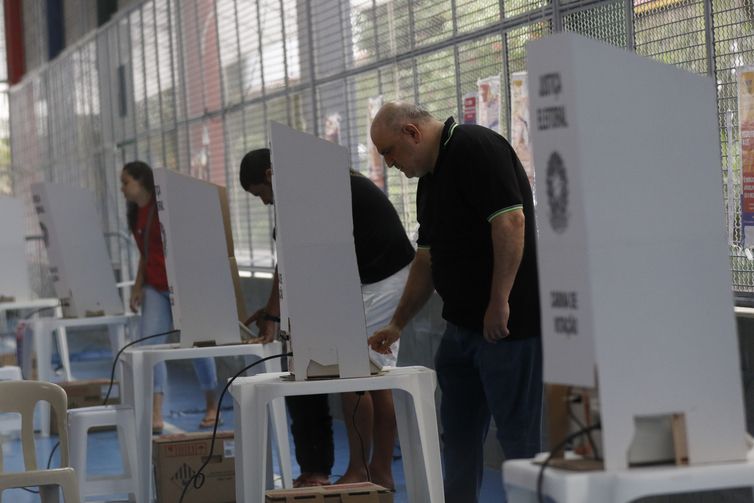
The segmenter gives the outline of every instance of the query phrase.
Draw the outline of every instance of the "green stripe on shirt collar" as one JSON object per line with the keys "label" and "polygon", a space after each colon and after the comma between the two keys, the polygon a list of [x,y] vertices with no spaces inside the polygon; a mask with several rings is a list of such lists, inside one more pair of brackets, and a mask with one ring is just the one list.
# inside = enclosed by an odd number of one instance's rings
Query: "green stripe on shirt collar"
{"label": "green stripe on shirt collar", "polygon": [[446,146],[447,144],[450,140],[456,127],[458,126],[458,123],[454,123],[450,128],[447,139],[444,141],[443,146]]}
{"label": "green stripe on shirt collar", "polygon": [[488,222],[490,222],[496,217],[502,214],[521,209],[523,209],[523,205],[522,204],[518,204],[518,205],[511,206],[506,208],[504,208],[493,213],[487,218]]}

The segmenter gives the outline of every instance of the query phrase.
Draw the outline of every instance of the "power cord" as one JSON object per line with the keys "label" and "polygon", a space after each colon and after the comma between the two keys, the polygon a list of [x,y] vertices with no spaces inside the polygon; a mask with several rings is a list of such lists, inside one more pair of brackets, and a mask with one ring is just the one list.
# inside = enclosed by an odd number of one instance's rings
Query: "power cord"
{"label": "power cord", "polygon": [[35,309],[23,317],[23,320],[28,320],[33,316],[43,311],[50,309],[55,309],[62,306],[62,303],[59,303],[53,306],[48,306]]}
{"label": "power cord", "polygon": [[119,358],[123,351],[129,347],[141,342],[151,339],[176,333],[180,333],[180,330],[172,330],[168,331],[141,338],[131,342],[125,345],[118,351],[113,360],[108,390],[103,401],[103,405],[106,405],[113,387],[116,368]]}
{"label": "power cord", "polygon": [[179,503],[183,503],[184,498],[190,486],[192,486],[196,489],[200,489],[204,483],[205,477],[203,473],[204,468],[208,465],[212,458],[217,433],[217,429],[220,421],[220,407],[219,405],[222,401],[230,386],[237,378],[250,369],[255,366],[266,361],[276,358],[281,358],[293,356],[293,353],[289,352],[270,356],[258,360],[251,364],[246,366],[228,380],[223,389],[218,400],[218,404],[209,451],[204,462],[197,471],[184,485],[183,490],[179,499]]}
{"label": "power cord", "polygon": [[[138,339],[123,346],[116,354],[114,358],[107,392],[103,401],[103,406],[106,406],[114,383],[115,372],[117,363],[122,352],[129,347],[141,342],[158,337],[180,332],[180,330],[171,330],[169,331],[160,333]],[[61,443],[58,441],[54,446],[48,458],[46,468],[50,469],[52,463],[53,455]],[[28,490],[30,492],[34,491]]]}
{"label": "power cord", "polygon": [[50,469],[55,451],[56,451],[60,444],[59,440],[53,447],[49,455],[46,467],[48,468],[46,469]]}
{"label": "power cord", "polygon": [[595,423],[595,424],[583,429],[569,435],[557,445],[551,449],[547,457],[541,466],[537,479],[537,498],[539,503],[545,503],[544,495],[542,490],[544,476],[544,472],[552,460],[555,453],[564,448],[570,442],[583,435],[588,434],[596,430],[601,429],[601,423]]}
{"label": "power cord", "polygon": [[362,436],[358,428],[356,420],[357,413],[360,402],[365,391],[356,392],[357,396],[357,400],[353,410],[352,419],[352,423],[355,431],[358,437],[360,445],[362,457],[362,461],[366,474],[368,483],[372,481],[371,476],[369,469],[367,457],[367,453],[365,452],[364,443]]}
{"label": "power cord", "polygon": [[[567,402],[567,412],[569,417],[577,426],[581,430],[585,430],[587,427],[575,414],[572,409],[572,405],[575,404],[582,403],[582,397],[574,394],[572,398],[571,388],[568,388],[567,395],[568,395]],[[601,458],[595,442],[590,432],[585,434],[593,455],[596,460],[601,460]]]}

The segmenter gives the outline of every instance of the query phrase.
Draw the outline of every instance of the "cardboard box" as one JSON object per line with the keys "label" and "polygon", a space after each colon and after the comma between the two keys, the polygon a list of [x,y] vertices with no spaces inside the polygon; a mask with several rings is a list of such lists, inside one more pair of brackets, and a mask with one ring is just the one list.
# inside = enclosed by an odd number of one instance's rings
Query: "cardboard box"
{"label": "cardboard box", "polygon": [[[67,396],[68,409],[102,405],[109,386],[109,379],[95,379],[87,380],[69,381],[58,383],[66,392]],[[120,403],[120,391],[118,382],[115,381],[108,401],[108,405]],[[50,434],[58,434],[57,423],[55,412],[51,411],[50,421],[51,419]],[[114,427],[103,426],[103,427],[93,428],[89,431],[101,431],[111,429]]]}
{"label": "cardboard box", "polygon": [[368,482],[289,489],[270,490],[266,492],[265,503],[387,503],[393,503],[393,492],[381,486]]}
{"label": "cardboard box", "polygon": [[15,352],[10,353],[0,353],[0,366],[17,366],[17,356]]}
{"label": "cardboard box", "polygon": [[218,191],[220,199],[220,203],[226,239],[227,252],[231,269],[231,276],[233,281],[239,320],[242,322],[246,320],[248,316],[246,312],[245,302],[240,285],[240,278],[238,274],[238,268],[236,259],[234,255],[234,245],[227,189],[218,185]]}
{"label": "cardboard box", "polygon": [[[185,485],[208,458],[211,441],[212,432],[197,432],[156,437],[153,441],[153,459],[158,503],[172,503],[178,501]],[[189,488],[184,498],[183,503],[235,503],[235,472],[233,432],[227,432],[218,432],[211,460],[204,469],[204,485],[199,489]]]}

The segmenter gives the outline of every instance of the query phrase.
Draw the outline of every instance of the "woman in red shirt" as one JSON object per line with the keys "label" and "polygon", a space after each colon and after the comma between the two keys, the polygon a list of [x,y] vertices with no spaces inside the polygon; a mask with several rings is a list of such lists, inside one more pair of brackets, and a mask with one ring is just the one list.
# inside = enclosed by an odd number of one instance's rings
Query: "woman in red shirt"
{"label": "woman in red shirt", "polygon": [[[135,312],[141,311],[141,336],[145,337],[173,330],[173,322],[162,240],[154,190],[154,182],[152,170],[145,162],[133,161],[124,165],[121,175],[121,189],[127,201],[127,217],[129,227],[137,243],[140,253],[140,257],[137,275],[130,299],[130,307]],[[205,394],[206,412],[199,426],[205,428],[214,426],[217,409],[215,390],[217,386],[216,370],[213,358],[202,358],[192,360],[201,387]],[[164,391],[167,381],[166,363],[160,362],[154,368],[153,433],[160,434],[164,425],[162,410]],[[153,343],[164,343],[168,336],[152,339]]]}

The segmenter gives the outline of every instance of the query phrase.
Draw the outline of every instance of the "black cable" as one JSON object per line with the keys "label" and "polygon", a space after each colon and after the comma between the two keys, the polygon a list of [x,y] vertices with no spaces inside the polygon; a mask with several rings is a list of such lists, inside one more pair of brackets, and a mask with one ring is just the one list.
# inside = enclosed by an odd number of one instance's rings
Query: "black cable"
{"label": "black cable", "polygon": [[49,470],[51,466],[53,458],[53,456],[60,444],[59,440],[53,447],[49,455],[46,467]]}
{"label": "black cable", "polygon": [[61,306],[61,304],[59,303],[53,306],[48,306],[35,309],[23,317],[24,320],[29,320],[30,318],[36,314],[48,309],[56,309],[56,308]]}
{"label": "black cable", "polygon": [[37,490],[29,489],[25,487],[21,487],[19,488],[27,492],[34,494],[39,494],[39,491]]}
{"label": "black cable", "polygon": [[364,447],[364,442],[361,434],[359,431],[356,420],[357,411],[360,403],[361,399],[365,392],[361,391],[357,393],[357,401],[354,407],[352,418],[352,423],[359,440],[361,450],[362,460],[366,474],[368,483],[372,481],[371,476],[369,469],[367,457]]}
{"label": "black cable", "polygon": [[[577,403],[582,403],[582,399],[577,395],[578,400],[572,400],[570,397],[571,393],[571,389],[569,387],[567,394],[568,394],[567,403],[567,412],[569,417],[577,426],[580,430],[584,430],[587,428],[585,424],[581,422],[579,418],[575,414],[572,409],[572,404]],[[593,453],[593,457],[597,460],[601,460],[600,455],[593,438],[590,432],[586,433],[587,440]]]}
{"label": "black cable", "polygon": [[551,461],[554,454],[565,447],[570,442],[582,435],[587,434],[594,430],[601,429],[600,423],[595,423],[595,424],[583,429],[569,435],[557,445],[551,449],[547,457],[541,466],[537,479],[537,498],[539,503],[545,503],[544,496],[542,490],[544,475],[545,470]]}
{"label": "black cable", "polygon": [[192,484],[195,489],[200,489],[203,485],[205,478],[203,472],[204,468],[208,465],[212,458],[213,451],[217,433],[217,429],[220,421],[220,405],[227,391],[234,380],[253,367],[263,362],[276,358],[282,358],[294,355],[290,352],[270,356],[258,360],[251,364],[246,366],[237,373],[231,377],[225,385],[218,399],[218,405],[215,417],[215,423],[213,429],[211,442],[209,452],[204,462],[194,475],[185,483],[183,490],[179,499],[179,503],[182,503],[188,489]]}
{"label": "black cable", "polygon": [[172,330],[168,331],[141,338],[133,341],[125,345],[118,351],[113,360],[108,390],[103,401],[103,405],[106,405],[113,387],[116,368],[119,358],[123,351],[129,347],[138,343],[151,339],[171,334],[180,332],[180,330]]}

